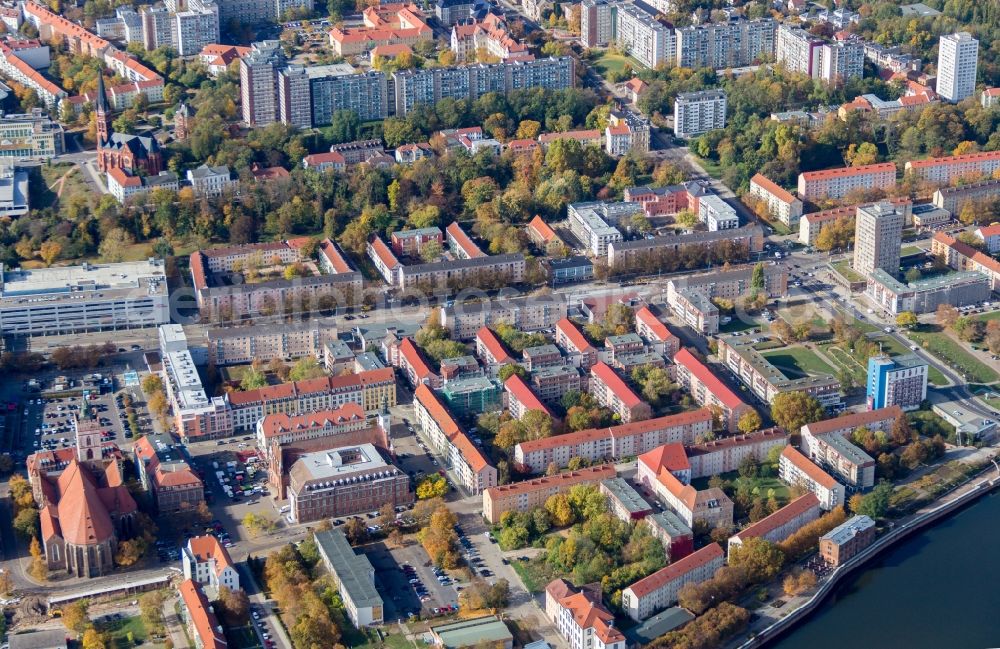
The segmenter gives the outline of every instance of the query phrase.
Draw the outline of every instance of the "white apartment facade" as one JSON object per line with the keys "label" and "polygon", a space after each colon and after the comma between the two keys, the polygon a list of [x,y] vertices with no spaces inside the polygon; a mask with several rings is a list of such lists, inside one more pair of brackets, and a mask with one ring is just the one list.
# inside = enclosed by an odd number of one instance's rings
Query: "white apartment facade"
{"label": "white apartment facade", "polygon": [[721,89],[678,94],[675,99],[674,106],[674,134],[680,138],[689,138],[716,129],[724,128],[726,123],[727,109],[727,101],[725,92]]}
{"label": "white apartment facade", "polygon": [[953,34],[940,36],[939,43],[938,73],[936,90],[939,95],[952,102],[958,102],[974,93],[977,73],[979,41],[968,32],[960,32]]}
{"label": "white apartment facade", "polygon": [[866,276],[876,269],[880,269],[894,276],[899,269],[901,239],[905,220],[904,210],[888,202],[881,202],[870,206],[859,207],[856,212],[855,245],[853,268],[859,273]]}
{"label": "white apartment facade", "polygon": [[699,221],[706,224],[708,231],[716,231],[739,228],[739,218],[734,208],[730,207],[720,196],[713,194],[708,194],[700,198],[698,202],[698,213]]}

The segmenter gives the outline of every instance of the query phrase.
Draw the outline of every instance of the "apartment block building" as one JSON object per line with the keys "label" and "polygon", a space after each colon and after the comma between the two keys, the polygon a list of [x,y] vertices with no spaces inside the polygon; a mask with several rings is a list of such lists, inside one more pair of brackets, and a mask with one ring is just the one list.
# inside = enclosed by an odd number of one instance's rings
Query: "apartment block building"
{"label": "apartment block building", "polygon": [[492,371],[496,371],[502,366],[516,361],[496,334],[488,327],[483,326],[476,334],[475,342],[476,344],[476,354],[485,366]]}
{"label": "apartment block building", "polygon": [[771,403],[776,395],[783,392],[800,391],[810,394],[826,406],[837,405],[841,402],[840,383],[832,376],[818,373],[793,379],[789,378],[773,365],[754,347],[753,338],[748,337],[718,336],[718,354],[724,365],[728,368],[755,394],[767,403]]}
{"label": "apartment block building", "polygon": [[614,615],[603,606],[600,584],[590,584],[578,589],[562,579],[557,579],[546,586],[545,610],[560,636],[564,639],[569,649],[625,649],[626,643],[625,635],[615,626]]}
{"label": "apartment block building", "polygon": [[517,374],[513,374],[504,383],[504,388],[506,395],[506,403],[509,413],[516,419],[520,419],[528,412],[534,410],[540,411],[552,416],[552,412],[548,408],[534,392],[528,383]]}
{"label": "apartment block building", "polygon": [[788,434],[778,426],[746,434],[735,435],[687,446],[686,453],[692,479],[731,472],[737,470],[741,464],[749,458],[760,460],[765,459],[773,448],[783,448],[788,442]]}
{"label": "apartment block building", "polygon": [[736,229],[716,232],[695,231],[689,234],[678,234],[655,236],[650,239],[638,239],[629,241],[611,242],[607,248],[608,263],[611,268],[626,267],[631,263],[649,256],[661,256],[678,253],[690,246],[708,247],[727,246],[749,252],[760,252],[763,248],[763,230],[759,225],[753,224]]}
{"label": "apartment block building", "polygon": [[801,199],[812,201],[822,198],[840,199],[857,190],[889,190],[896,186],[896,168],[894,163],[881,163],[869,165],[800,173],[798,180],[798,195]]}
{"label": "apartment block building", "polygon": [[419,384],[414,391],[414,407],[417,425],[424,439],[434,446],[436,450],[447,458],[448,465],[454,470],[463,486],[473,494],[480,494],[485,490],[498,484],[496,468],[491,465],[462,429],[436,394],[427,385]]}
{"label": "apartment block building", "polygon": [[657,496],[667,509],[676,514],[687,527],[692,528],[698,523],[703,523],[711,528],[732,526],[733,522],[733,503],[721,489],[713,487],[703,490],[699,490],[681,480],[667,467],[650,467],[648,470],[653,477],[643,482],[643,485]]}
{"label": "apartment block building", "polygon": [[979,303],[988,300],[991,292],[990,278],[977,270],[954,272],[908,283],[900,282],[880,268],[867,276],[865,295],[874,303],[893,316],[905,311],[921,314],[934,312],[940,304],[946,304],[957,307]]}
{"label": "apartment block building", "polygon": [[725,128],[727,113],[727,98],[724,90],[720,89],[680,93],[676,96],[674,103],[674,134],[680,138],[690,138],[715,129]]}
{"label": "apartment block building", "polygon": [[318,531],[315,534],[315,540],[320,558],[334,579],[347,616],[356,628],[382,624],[384,617],[384,603],[375,586],[375,570],[364,553],[356,553],[348,541],[343,531],[339,529]]}
{"label": "apartment block building", "polygon": [[395,45],[407,45],[412,47],[419,42],[433,39],[433,31],[426,23],[426,18],[421,10],[414,4],[398,3],[372,6],[366,7],[362,13],[363,26],[357,27],[346,27],[334,26],[329,32],[329,44],[337,56],[347,56],[363,54],[378,46]]}
{"label": "apartment block building", "polygon": [[960,180],[981,181],[984,177],[989,178],[1000,168],[1000,151],[986,151],[954,156],[949,156],[910,161],[905,164],[905,173],[912,174],[921,179],[934,184],[947,185]]}
{"label": "apartment block building", "polygon": [[206,535],[189,538],[181,552],[182,570],[185,579],[194,581],[209,590],[213,595],[217,595],[219,587],[225,587],[233,591],[241,590],[239,573],[227,550],[214,535]]}
{"label": "apartment block building", "polygon": [[968,32],[959,32],[951,35],[942,35],[939,39],[938,71],[936,92],[950,102],[957,102],[973,94],[975,90],[977,74],[979,41]]}
{"label": "apartment block building", "polygon": [[729,432],[736,432],[739,418],[753,409],[729,388],[705,365],[686,349],[682,348],[675,356],[677,382],[689,392],[696,403],[702,406],[712,406],[720,408],[723,413],[724,424]]}
{"label": "apartment block building", "polygon": [[323,66],[307,66],[305,70],[309,84],[309,102],[311,106],[311,126],[325,126],[331,123],[333,114],[340,110],[354,111],[362,122],[383,119],[390,114],[392,99],[390,91],[391,77],[377,71],[358,73],[348,64],[336,64]]}
{"label": "apartment block building", "polygon": [[518,283],[524,280],[525,258],[521,253],[477,257],[453,260],[444,260],[430,263],[401,266],[398,272],[400,287],[404,289],[412,289],[473,285],[475,280],[488,277],[495,281],[499,278],[505,278],[508,284]]}
{"label": "apartment block building", "polygon": [[708,194],[698,199],[698,219],[705,224],[709,232],[739,228],[739,218],[735,210],[716,194]]}
{"label": "apartment block building", "polygon": [[719,23],[707,23],[676,29],[677,47],[677,67],[698,68],[709,67],[717,70],[750,66],[763,57],[774,57],[776,42],[776,22],[772,17],[752,20],[735,19]]}
{"label": "apartment block building", "polygon": [[536,331],[555,327],[556,323],[567,315],[567,301],[564,295],[550,295],[525,298],[502,298],[484,302],[458,303],[446,307],[442,312],[442,325],[451,331],[451,337],[457,340],[471,340],[482,326],[492,326],[504,322],[522,331]]}
{"label": "apartment block building", "polygon": [[791,445],[787,445],[783,450],[779,460],[779,477],[785,484],[803,486],[816,496],[822,509],[829,511],[835,508],[843,506],[846,502],[845,488],[825,471]]}
{"label": "apartment block building", "polygon": [[698,213],[698,199],[707,193],[705,186],[701,183],[689,181],[682,184],[664,187],[650,187],[646,186],[626,188],[623,196],[625,201],[639,203],[647,217],[651,217],[677,213],[684,209],[689,209]]}
{"label": "apartment block building", "polygon": [[215,329],[209,329],[206,334],[209,362],[218,367],[236,364],[248,364],[255,360],[266,363],[273,359],[293,360],[305,357],[320,358],[323,345],[330,337],[331,333],[323,330],[315,323],[299,323],[278,327],[266,325]]}
{"label": "apartment block building", "polygon": [[587,381],[586,376],[581,374],[580,369],[570,364],[557,365],[539,368],[531,373],[531,385],[534,392],[543,403],[554,404],[559,402],[563,395],[572,390],[577,390],[581,391],[586,389]]}
{"label": "apartment block building", "polygon": [[567,355],[573,365],[578,366],[587,371],[598,361],[598,351],[586,337],[576,323],[566,317],[556,323],[555,332],[555,342]]}
{"label": "apartment block building", "polygon": [[902,415],[903,410],[896,405],[886,408],[860,413],[851,414],[806,425],[801,430],[801,450],[809,459],[838,476],[851,492],[869,489],[874,485],[875,460],[848,440],[852,432],[862,426],[873,432],[881,431],[889,433],[897,417]]}
{"label": "apartment block building", "polygon": [[860,78],[863,74],[863,67],[865,55],[863,44],[855,41],[844,41],[828,42],[801,28],[783,24],[778,27],[777,34],[776,60],[790,71],[800,73],[834,85],[840,85],[852,78]]}
{"label": "apartment block building", "polygon": [[994,200],[1000,197],[1000,179],[972,183],[951,187],[941,187],[934,192],[932,201],[935,206],[946,210],[953,216],[957,216],[966,203],[970,203],[974,205],[979,202]]}
{"label": "apartment block building", "polygon": [[584,0],[581,4],[581,32],[580,41],[586,48],[604,47],[614,40],[618,8],[620,4],[617,0]]}
{"label": "apartment block building", "polygon": [[758,173],[750,180],[749,194],[752,198],[763,202],[770,217],[793,229],[797,227],[803,210],[802,201],[763,175]]}
{"label": "apartment block building", "polygon": [[544,473],[551,463],[564,468],[572,457],[581,457],[592,463],[637,456],[667,444],[690,444],[701,435],[711,431],[712,417],[710,410],[704,408],[699,410],[600,429],[590,429],[568,433],[548,438],[519,443],[514,450],[515,461],[522,471],[532,473]]}
{"label": "apartment block building", "polygon": [[598,361],[591,369],[588,390],[599,404],[610,409],[619,416],[622,422],[627,423],[650,418],[652,414],[651,407],[646,403],[617,375],[613,369],[602,361]]}
{"label": "apartment block building", "polygon": [[663,63],[676,61],[676,37],[671,26],[661,23],[654,14],[649,13],[644,7],[633,3],[618,3],[615,18],[614,33],[616,42],[620,45],[641,63],[648,67],[653,68]]}
{"label": "apartment block building", "polygon": [[612,224],[617,224],[621,219],[630,216],[638,211],[636,205],[624,202],[588,202],[584,203],[573,203],[568,206],[568,217],[570,229],[579,240],[584,243],[586,249],[593,257],[603,257],[607,255],[608,246],[614,242],[623,241],[622,233]]}
{"label": "apartment block building", "polygon": [[249,53],[240,58],[240,82],[242,117],[243,122],[250,127],[265,126],[280,119],[278,72],[285,64],[285,58],[278,40],[270,40],[253,43]]}
{"label": "apartment block building", "polygon": [[662,544],[670,561],[674,562],[692,553],[694,549],[693,532],[672,511],[664,511],[651,514],[643,519],[643,523],[649,528],[652,533]]}
{"label": "apartment block building", "polygon": [[822,511],[819,500],[815,494],[808,493],[793,500],[782,508],[742,530],[728,539],[728,551],[730,555],[736,547],[740,547],[748,540],[752,538],[760,538],[773,543],[779,543],[805,525],[819,518]]}
{"label": "apartment block building", "polygon": [[957,270],[974,271],[982,274],[989,278],[991,290],[995,292],[1000,291],[1000,263],[988,255],[942,232],[937,232],[932,239],[931,254],[944,259],[949,266]]}
{"label": "apartment block building", "polygon": [[672,360],[680,347],[679,338],[645,305],[635,311],[636,332],[656,353],[664,355]]}
{"label": "apartment block building", "polygon": [[[831,223],[839,219],[854,217],[858,208],[872,205],[875,203],[863,203],[804,214],[799,221],[799,241],[805,245],[812,246],[824,225]],[[906,222],[910,223],[913,218],[912,211],[913,206],[911,200],[907,198],[900,199],[890,199],[889,202],[903,211]]]}
{"label": "apartment block building", "polygon": [[595,485],[616,475],[615,467],[610,463],[582,469],[489,488],[483,492],[483,517],[491,524],[497,524],[505,511],[528,512],[538,507],[544,507],[545,503],[550,497],[566,492],[575,485]]}
{"label": "apartment block building", "polygon": [[870,357],[868,361],[866,398],[869,409],[879,409],[896,405],[904,410],[913,410],[918,409],[927,396],[928,364],[919,357],[913,354],[892,358],[885,354]]}
{"label": "apartment block building", "polygon": [[865,277],[879,268],[892,276],[899,272],[899,267],[902,233],[905,223],[905,214],[900,208],[888,202],[880,202],[870,206],[860,207],[856,210],[855,225],[855,249],[852,265],[855,270]]}
{"label": "apartment block building", "polygon": [[718,543],[711,544],[628,586],[622,592],[622,607],[634,621],[643,621],[659,611],[675,604],[678,594],[683,586],[690,583],[699,583],[712,578],[715,572],[724,565],[725,554]]}

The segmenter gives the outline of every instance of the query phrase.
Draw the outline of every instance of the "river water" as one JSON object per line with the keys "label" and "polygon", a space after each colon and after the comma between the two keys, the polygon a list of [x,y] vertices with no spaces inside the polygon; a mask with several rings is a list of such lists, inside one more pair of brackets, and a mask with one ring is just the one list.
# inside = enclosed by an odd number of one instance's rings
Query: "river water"
{"label": "river water", "polygon": [[1000,647],[1000,495],[993,494],[982,498],[958,513],[908,538],[844,581],[816,612],[770,646],[776,649],[979,649]]}

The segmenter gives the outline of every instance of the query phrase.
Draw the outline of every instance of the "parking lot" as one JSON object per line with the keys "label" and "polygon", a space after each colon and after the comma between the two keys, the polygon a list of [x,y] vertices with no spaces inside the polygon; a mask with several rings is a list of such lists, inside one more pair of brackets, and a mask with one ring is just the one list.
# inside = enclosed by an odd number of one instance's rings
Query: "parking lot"
{"label": "parking lot", "polygon": [[450,612],[453,606],[457,611],[458,595],[457,587],[462,587],[441,571],[434,568],[421,545],[414,543],[405,547],[390,549],[382,542],[367,544],[362,549],[375,569],[376,586],[383,598],[385,617],[387,621],[407,618],[422,611],[426,615],[433,615],[437,609],[437,614]]}
{"label": "parking lot", "polygon": [[[42,395],[28,394],[22,403],[20,435],[14,446],[23,450],[25,455],[44,449],[68,448],[75,446],[74,419],[79,416],[85,406],[83,396],[46,397]],[[101,394],[89,392],[87,406],[105,432],[103,441],[116,443],[120,448],[127,449],[130,441],[150,425],[149,416],[141,403],[126,392],[112,393],[110,381],[107,385],[108,392]],[[130,397],[135,414],[136,430],[130,427],[126,410]]]}
{"label": "parking lot", "polygon": [[273,620],[261,606],[253,604],[250,608],[253,626],[262,646],[268,649],[272,649],[276,646],[274,638],[276,634],[272,624]]}

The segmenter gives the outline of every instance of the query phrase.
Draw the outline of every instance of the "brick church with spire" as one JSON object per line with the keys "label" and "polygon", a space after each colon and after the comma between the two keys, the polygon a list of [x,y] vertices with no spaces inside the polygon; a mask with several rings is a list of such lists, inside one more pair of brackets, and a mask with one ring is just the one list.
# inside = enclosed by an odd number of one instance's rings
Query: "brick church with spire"
{"label": "brick church with spire", "polygon": [[98,167],[103,173],[119,167],[131,175],[141,174],[152,177],[164,170],[164,162],[161,148],[154,138],[140,135],[114,133],[112,125],[112,112],[107,101],[103,76],[98,74],[98,80],[96,114]]}

